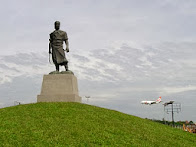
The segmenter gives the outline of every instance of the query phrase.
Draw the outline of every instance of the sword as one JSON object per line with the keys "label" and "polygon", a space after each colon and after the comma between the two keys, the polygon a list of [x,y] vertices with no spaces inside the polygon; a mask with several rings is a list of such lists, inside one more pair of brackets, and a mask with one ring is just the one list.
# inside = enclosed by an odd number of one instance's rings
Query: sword
{"label": "sword", "polygon": [[52,64],[50,60],[50,52],[49,55],[49,63]]}
{"label": "sword", "polygon": [[49,41],[49,63],[52,64],[50,60],[51,49],[50,51],[51,47],[51,39],[49,39],[50,43]]}

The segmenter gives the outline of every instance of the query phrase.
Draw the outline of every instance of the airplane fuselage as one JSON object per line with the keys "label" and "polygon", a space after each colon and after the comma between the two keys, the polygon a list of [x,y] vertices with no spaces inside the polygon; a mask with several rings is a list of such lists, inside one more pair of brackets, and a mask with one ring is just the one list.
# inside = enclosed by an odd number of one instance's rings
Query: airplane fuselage
{"label": "airplane fuselage", "polygon": [[161,102],[161,97],[160,97],[155,101],[141,101],[141,104],[151,105],[152,104],[157,104]]}

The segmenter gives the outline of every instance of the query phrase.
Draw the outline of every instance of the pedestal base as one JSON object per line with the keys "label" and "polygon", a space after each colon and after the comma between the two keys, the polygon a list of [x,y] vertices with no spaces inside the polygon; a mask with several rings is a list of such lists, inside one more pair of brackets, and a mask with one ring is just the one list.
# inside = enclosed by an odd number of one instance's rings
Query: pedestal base
{"label": "pedestal base", "polygon": [[71,95],[38,95],[37,98],[37,102],[81,102],[81,97],[78,96],[73,94],[74,95],[69,94]]}
{"label": "pedestal base", "polygon": [[78,92],[77,78],[72,74],[51,74],[49,75],[44,75],[43,80],[41,92],[41,94],[37,96],[37,102],[81,102],[81,97],[79,97]]}

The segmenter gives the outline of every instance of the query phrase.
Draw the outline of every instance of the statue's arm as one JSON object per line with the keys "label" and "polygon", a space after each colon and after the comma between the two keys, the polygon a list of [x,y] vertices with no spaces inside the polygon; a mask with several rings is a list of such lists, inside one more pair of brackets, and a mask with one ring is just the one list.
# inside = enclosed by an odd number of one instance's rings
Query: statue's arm
{"label": "statue's arm", "polygon": [[66,47],[66,51],[69,52],[69,43],[67,38],[65,41]]}
{"label": "statue's arm", "polygon": [[64,32],[64,39],[66,46],[66,51],[69,52],[69,46],[68,37],[66,32]]}

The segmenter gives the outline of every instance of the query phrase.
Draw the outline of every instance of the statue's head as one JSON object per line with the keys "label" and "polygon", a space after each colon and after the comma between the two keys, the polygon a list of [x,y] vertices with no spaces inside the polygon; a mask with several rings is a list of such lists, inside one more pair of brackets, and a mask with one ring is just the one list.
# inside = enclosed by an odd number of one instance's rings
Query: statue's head
{"label": "statue's head", "polygon": [[55,21],[54,26],[55,24],[55,29],[58,30],[60,29],[60,22],[59,21]]}

